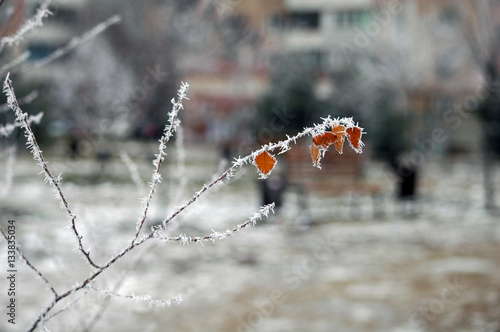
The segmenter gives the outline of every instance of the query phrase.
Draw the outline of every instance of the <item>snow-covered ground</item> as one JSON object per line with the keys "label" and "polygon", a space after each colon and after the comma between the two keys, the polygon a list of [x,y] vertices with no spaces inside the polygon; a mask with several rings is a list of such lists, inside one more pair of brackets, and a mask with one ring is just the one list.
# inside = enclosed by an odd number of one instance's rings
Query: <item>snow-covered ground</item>
{"label": "snow-covered ground", "polygon": [[[284,205],[280,213],[223,241],[212,243],[184,245],[153,241],[131,253],[96,279],[95,288],[114,290],[125,295],[149,295],[154,299],[167,299],[182,296],[183,302],[164,308],[129,299],[109,298],[88,289],[70,299],[79,301],[46,323],[47,329],[53,331],[175,331],[389,331],[399,332],[428,331],[499,331],[500,324],[500,220],[482,209],[483,195],[480,163],[472,160],[429,163],[423,171],[419,212],[406,217],[393,197],[393,183],[387,182],[383,165],[369,164],[366,170],[366,180],[380,183],[383,189],[383,216],[373,218],[371,197],[355,197],[356,219],[352,219],[353,197],[308,196],[308,211],[300,210],[296,191],[287,192]],[[4,230],[8,219],[15,219],[17,240],[26,255],[46,276],[60,293],[87,277],[91,270],[76,249],[76,238],[69,228],[66,215],[59,207],[49,186],[45,185],[37,167],[26,153],[16,160],[13,185],[8,195],[0,199],[1,223]],[[141,214],[140,198],[145,196],[130,179],[127,169],[118,157],[112,159],[99,176],[99,165],[90,159],[73,161],[49,151],[47,158],[55,174],[62,173],[64,190],[77,218],[84,242],[99,262],[103,262],[128,244],[135,230],[135,222]],[[236,174],[235,182],[215,189],[178,217],[174,234],[203,235],[233,227],[245,221],[261,204],[256,170],[251,165]],[[220,166],[216,150],[206,147],[190,147],[187,151],[187,189],[179,194],[180,179],[174,151],[171,147],[163,173],[164,180],[154,198],[148,226],[158,223],[214,176]],[[52,299],[51,294],[28,267],[18,261],[17,325],[7,324],[4,312],[0,321],[0,331],[23,331]],[[149,181],[153,167],[145,157],[155,152],[155,144],[128,144],[123,146],[136,162],[143,182]],[[2,276],[6,273],[6,242],[1,240],[0,262],[4,262]],[[307,230],[298,223],[306,217],[314,223]],[[6,284],[2,282],[0,292],[4,309]],[[50,313],[56,313],[64,303]]]}

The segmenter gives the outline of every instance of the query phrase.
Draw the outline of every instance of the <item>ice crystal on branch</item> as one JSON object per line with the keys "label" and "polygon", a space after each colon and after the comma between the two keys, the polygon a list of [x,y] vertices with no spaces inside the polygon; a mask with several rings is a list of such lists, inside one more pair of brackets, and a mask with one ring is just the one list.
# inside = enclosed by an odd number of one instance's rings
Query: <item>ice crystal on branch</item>
{"label": "ice crystal on branch", "polygon": [[26,51],[21,54],[8,63],[0,67],[0,74],[2,74],[8,71],[22,63],[28,59],[30,55],[30,52]]}
{"label": "ice crystal on branch", "polygon": [[[19,127],[22,127],[22,122],[16,122],[12,124],[8,123],[4,125],[0,125],[0,136],[2,136],[6,137],[10,136],[15,129]],[[42,112],[41,112],[34,116],[28,116],[27,120],[30,125],[32,123],[39,124],[42,118],[44,113]]]}
{"label": "ice crystal on branch", "polygon": [[122,17],[115,15],[100,23],[79,37],[75,37],[71,39],[69,43],[62,47],[57,49],[46,57],[33,63],[24,70],[27,71],[44,66],[63,56],[72,50],[81,45],[87,42],[103,32],[109,27],[120,22]]}
{"label": "ice crystal on branch", "polygon": [[59,176],[55,179],[48,167],[30,125],[28,114],[23,112],[20,108],[14,92],[13,86],[8,74],[4,82],[3,92],[7,95],[7,102],[16,115],[16,119],[24,130],[26,139],[26,144],[37,163],[43,170],[39,173],[44,173],[45,177],[44,181],[54,187],[54,191],[56,195],[60,200],[61,206],[65,209],[70,220],[71,226],[75,235],[78,239],[79,249],[87,260],[89,264],[96,268],[100,268],[90,257],[90,252],[84,249],[82,241],[82,237],[79,233],[76,227],[76,215],[72,213],[68,202],[62,190],[60,183],[61,179]]}
{"label": "ice crystal on branch", "polygon": [[128,299],[133,300],[139,302],[146,302],[150,306],[158,306],[162,308],[166,307],[166,306],[170,307],[173,303],[180,303],[183,301],[181,295],[170,299],[164,299],[158,300],[154,299],[149,295],[137,295],[133,294],[129,295],[123,295],[106,289],[102,290],[91,286],[86,287],[104,296],[110,296],[111,298],[124,299]]}
{"label": "ice crystal on branch", "polygon": [[122,160],[127,167],[129,171],[132,180],[136,185],[140,194],[143,194],[145,191],[145,187],[143,182],[141,178],[140,177],[137,166],[132,160],[126,151],[120,151],[120,156]]}
{"label": "ice crystal on branch", "polygon": [[[38,91],[34,90],[27,95],[23,97],[18,99],[18,105],[22,105],[31,103],[32,101],[38,97]],[[11,110],[10,106],[7,103],[5,104],[0,105],[0,113],[6,112]]]}
{"label": "ice crystal on branch", "polygon": [[12,46],[18,44],[24,37],[28,33],[34,30],[39,27],[43,26],[43,19],[52,14],[48,9],[49,5],[54,1],[52,0],[46,0],[37,10],[36,14],[31,18],[26,21],[16,33],[11,36],[3,37],[5,38],[0,39],[0,51],[2,51],[5,46]]}
{"label": "ice crystal on branch", "polygon": [[178,114],[183,108],[183,100],[188,99],[186,94],[189,87],[189,84],[182,82],[177,94],[178,96],[177,100],[172,99],[172,109],[169,113],[168,117],[168,121],[164,129],[163,134],[159,141],[159,152],[153,162],[154,170],[150,184],[150,190],[148,195],[144,201],[144,210],[142,215],[137,222],[136,233],[132,242],[136,241],[141,231],[145,221],[147,218],[148,211],[157,185],[161,180],[161,174],[160,172],[163,160],[166,155],[166,146],[176,129],[180,125],[180,121],[178,118]]}
{"label": "ice crystal on branch", "polygon": [[362,153],[363,142],[360,140],[363,133],[363,129],[354,124],[352,118],[345,118],[330,120],[332,119],[327,118],[324,123],[328,123],[330,130],[326,130],[325,128],[318,130],[313,130],[312,135],[313,136],[310,151],[313,165],[318,168],[321,169],[320,161],[324,156],[326,152],[331,145],[334,145],[337,151],[342,155],[345,137],[348,136],[349,143],[355,152]]}
{"label": "ice crystal on branch", "polygon": [[232,229],[228,229],[222,232],[218,232],[213,230],[211,234],[204,236],[189,236],[182,234],[176,237],[163,237],[159,232],[156,237],[167,242],[179,242],[184,245],[191,243],[215,242],[218,240],[222,240],[245,228],[249,226],[254,226],[257,221],[269,216],[270,213],[274,213],[274,208],[275,204],[271,203],[262,207],[258,211],[253,214],[253,216],[243,223],[238,225]]}

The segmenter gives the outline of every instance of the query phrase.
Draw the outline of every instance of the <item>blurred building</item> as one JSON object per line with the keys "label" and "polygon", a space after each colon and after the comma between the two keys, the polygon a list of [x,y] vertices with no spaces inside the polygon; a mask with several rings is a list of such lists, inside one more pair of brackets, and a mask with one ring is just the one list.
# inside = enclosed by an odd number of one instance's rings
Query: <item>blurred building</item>
{"label": "blurred building", "polygon": [[340,0],[333,1],[323,0],[308,1],[300,0],[282,1],[282,9],[269,14],[267,18],[265,27],[266,37],[271,45],[267,50],[271,53],[277,53],[290,52],[306,54],[320,66],[326,70],[337,65],[341,65],[345,59],[342,48],[343,43],[351,41],[355,38],[357,32],[364,28],[372,21],[375,8],[374,0],[358,0],[354,1]]}
{"label": "blurred building", "polygon": [[[212,52],[185,58],[183,62],[184,80],[190,82],[192,87],[190,94],[194,102],[185,121],[192,130],[191,137],[204,141],[210,129],[202,128],[212,121],[221,122],[247,121],[253,117],[253,106],[256,100],[264,94],[269,87],[270,61],[276,56],[291,53],[307,56],[323,70],[341,65],[346,56],[340,51],[342,43],[354,38],[356,32],[370,22],[375,5],[374,0],[335,0],[337,1],[274,0],[235,1],[218,0],[214,2],[215,8],[214,16],[227,30],[240,31],[239,38],[234,46],[235,55],[229,59],[216,52]],[[327,95],[331,92],[332,87],[327,80],[318,80],[318,94]],[[210,8],[208,0],[199,2],[199,16],[206,15]],[[208,135],[210,140],[221,135]],[[216,138],[219,143],[227,139]],[[242,116],[242,112],[248,113]]]}
{"label": "blurred building", "polygon": [[[211,100],[206,108],[217,109],[223,108],[237,110],[240,103],[234,100],[229,108],[227,100],[237,98],[247,106],[267,88],[266,67],[273,56],[288,53],[298,53],[306,55],[325,72],[344,66],[352,52],[365,53],[374,52],[383,57],[384,52],[400,52],[405,59],[406,65],[399,69],[406,79],[400,83],[407,95],[407,109],[416,112],[418,120],[417,129],[424,136],[434,128],[441,127],[446,128],[450,139],[436,147],[442,151],[471,152],[480,150],[480,125],[477,117],[469,115],[480,103],[477,96],[483,96],[487,88],[481,56],[473,53],[489,47],[481,44],[483,38],[488,40],[487,29],[499,24],[500,5],[498,1],[489,1],[489,10],[485,12],[483,7],[474,1],[434,1],[424,0],[402,1],[399,6],[391,8],[391,2],[376,0],[309,0],[267,0],[231,2],[221,0],[218,7],[220,20],[230,20],[259,35],[258,42],[251,48],[243,48],[231,64],[217,65],[210,69],[213,80],[204,74],[203,81],[206,86],[211,86],[219,92],[211,92],[210,88],[202,89],[206,92],[202,99]],[[320,77],[317,83],[317,93],[328,96],[334,87],[326,78]],[[201,78],[198,73],[194,75],[188,71],[186,79],[194,83]],[[454,116],[463,116],[457,129],[453,125],[459,122]],[[235,88],[248,93],[244,94],[234,93]]]}
{"label": "blurred building", "polygon": [[[347,63],[352,53],[375,53],[381,57],[392,52],[400,52],[407,66],[400,68],[406,78],[401,84],[407,96],[407,109],[416,112],[420,120],[419,126],[423,131],[448,124],[442,122],[450,110],[476,106],[466,103],[484,92],[485,86],[484,68],[475,52],[481,49],[485,21],[497,27],[500,22],[500,1],[488,1],[490,8],[486,13],[476,1],[445,1],[415,0],[401,1],[397,9],[389,8],[391,2],[379,0],[199,0],[193,2],[193,11],[200,21],[216,22],[211,39],[201,51],[187,52],[177,61],[184,81],[191,83],[190,95],[191,102],[184,119],[188,132],[187,139],[224,143],[236,134],[241,134],[240,128],[254,116],[254,102],[268,90],[270,81],[270,60],[278,55],[292,53],[306,55],[317,65],[318,70],[330,74]],[[80,28],[74,22],[89,0],[58,0],[53,7],[54,15],[45,20],[44,27],[31,34],[27,46],[33,60],[41,59],[79,34]],[[477,151],[480,126],[473,115],[460,123],[460,127],[449,131],[450,138],[441,148],[456,151]],[[4,35],[21,22],[21,17],[31,16],[42,2],[41,0],[22,0],[7,4],[19,13],[0,32]],[[319,97],[327,97],[336,89],[327,75],[318,75],[315,91]],[[43,67],[36,75],[45,75]],[[225,38],[229,43],[222,43]]]}

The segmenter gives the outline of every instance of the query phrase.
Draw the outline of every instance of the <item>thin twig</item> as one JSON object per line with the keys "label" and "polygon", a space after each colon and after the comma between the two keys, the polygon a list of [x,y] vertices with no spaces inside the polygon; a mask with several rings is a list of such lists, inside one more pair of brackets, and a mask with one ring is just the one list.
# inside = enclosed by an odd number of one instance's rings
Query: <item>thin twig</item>
{"label": "thin twig", "polygon": [[129,171],[131,179],[135,183],[140,194],[141,196],[145,191],[145,186],[141,178],[140,177],[137,166],[130,157],[128,153],[124,150],[120,151],[120,156],[123,162],[127,167]]}
{"label": "thin twig", "polygon": [[8,63],[0,67],[0,75],[2,75],[6,72],[17,66],[25,61],[29,58],[30,54],[30,52],[29,51],[25,51],[20,55],[18,56]]}
{"label": "thin twig", "polygon": [[166,145],[176,129],[180,125],[180,120],[177,119],[179,111],[183,109],[182,100],[187,99],[186,93],[189,87],[187,83],[182,82],[179,90],[178,91],[178,100],[172,99],[172,109],[169,115],[169,120],[165,127],[163,136],[160,138],[159,151],[153,163],[155,167],[150,183],[150,190],[148,195],[144,201],[144,210],[141,218],[138,220],[136,232],[131,243],[135,243],[141,231],[147,217],[149,209],[157,184],[161,182],[161,174],[160,172],[162,164],[166,155],[165,151]]}
{"label": "thin twig", "polygon": [[92,290],[105,296],[108,296],[112,298],[117,298],[128,299],[145,302],[152,306],[154,305],[162,307],[169,306],[173,303],[178,303],[182,302],[182,298],[180,295],[176,297],[167,300],[163,299],[159,300],[155,300],[148,295],[134,295],[136,294],[128,295],[124,295],[114,292],[107,290],[103,290],[96,288],[92,286],[87,286],[87,288]]}
{"label": "thin twig", "polygon": [[176,176],[179,180],[178,186],[175,191],[176,191],[176,197],[174,201],[174,206],[180,203],[181,198],[182,200],[187,185],[186,168],[185,148],[184,143],[184,136],[183,129],[181,125],[177,128],[175,144],[177,157],[177,167]]}
{"label": "thin twig", "polygon": [[63,192],[60,184],[61,178],[59,175],[56,179],[49,169],[33,132],[28,121],[28,115],[21,110],[17,101],[12,84],[8,74],[4,83],[4,93],[6,93],[8,103],[16,115],[17,121],[21,123],[27,139],[27,145],[30,149],[35,159],[42,168],[45,175],[45,181],[54,186],[63,206],[71,220],[71,226],[78,241],[79,249],[93,267],[100,268],[90,257],[90,252],[84,249],[82,241],[82,237],[79,233],[76,227],[76,215],[72,213],[68,202]]}
{"label": "thin twig", "polygon": [[[16,250],[20,256],[25,262],[38,276],[46,285],[52,292],[56,298],[58,294],[55,289],[52,285],[42,273],[29,261],[20,249],[19,246],[16,246]],[[9,238],[8,237],[2,229],[0,227],[0,232],[7,242],[9,242]]]}
{"label": "thin twig", "polygon": [[263,218],[268,216],[270,212],[275,212],[273,211],[275,204],[273,203],[264,206],[250,218],[245,222],[223,232],[218,232],[214,231],[210,235],[204,236],[189,236],[182,234],[176,237],[158,237],[158,239],[168,242],[179,242],[183,244],[187,244],[191,242],[197,243],[208,242],[213,242],[224,239],[245,228],[249,226],[255,225],[257,221]]}
{"label": "thin twig", "polygon": [[39,27],[43,26],[43,19],[50,15],[52,13],[47,9],[54,0],[46,0],[40,7],[35,14],[22,25],[16,33],[11,36],[3,37],[0,41],[0,53],[4,48],[6,46],[11,46],[20,42],[24,37],[28,33],[34,30]]}
{"label": "thin twig", "polygon": [[44,318],[43,322],[47,322],[49,321],[58,315],[64,312],[70,308],[79,301],[87,295],[87,292],[84,292],[84,293],[80,295],[68,303],[67,305],[60,309],[55,312],[48,317],[46,318]]}
{"label": "thin twig", "polygon": [[[20,106],[22,105],[31,103],[33,100],[37,98],[39,94],[37,90],[34,90],[27,95],[18,99],[18,103]],[[6,103],[1,105],[0,106],[0,113],[6,112],[11,110],[9,105]]]}
{"label": "thin twig", "polygon": [[8,156],[6,164],[6,168],[4,172],[5,174],[5,178],[2,192],[0,193],[0,197],[6,197],[10,190],[11,189],[14,175],[13,170],[16,157],[16,151],[17,149],[15,145],[11,146],[8,151]]}
{"label": "thin twig", "polygon": [[57,299],[60,297],[56,297],[47,307],[43,309],[41,313],[33,323],[27,331],[29,332],[33,332],[38,326],[45,318],[48,313],[56,304],[59,300]]}
{"label": "thin twig", "polygon": [[[0,125],[0,137],[2,136],[6,137],[10,136],[15,129],[19,127],[22,127],[22,123],[18,122],[14,122],[16,123],[8,123],[4,125]],[[43,116],[43,112],[40,112],[40,113],[34,116],[29,116],[27,120],[30,125],[33,122],[37,124],[39,124]]]}
{"label": "thin twig", "polygon": [[[96,312],[94,316],[86,326],[82,332],[90,332],[95,326],[102,317],[110,303],[111,299],[110,297],[104,299],[104,301]],[[126,271],[122,275],[118,281],[114,286],[112,291],[116,293],[118,292],[122,285],[125,280],[126,276],[132,271],[138,268],[142,261],[145,250],[143,250],[141,254],[137,255],[132,265],[128,267]]]}
{"label": "thin twig", "polygon": [[40,60],[34,62],[29,66],[23,68],[22,72],[26,72],[35,69],[39,68],[46,65],[63,56],[74,49],[80,45],[85,43],[94,38],[98,35],[104,31],[109,27],[120,22],[121,21],[121,17],[117,15],[114,15],[96,26],[79,37],[74,37],[69,43],[62,47],[56,50],[46,57]]}

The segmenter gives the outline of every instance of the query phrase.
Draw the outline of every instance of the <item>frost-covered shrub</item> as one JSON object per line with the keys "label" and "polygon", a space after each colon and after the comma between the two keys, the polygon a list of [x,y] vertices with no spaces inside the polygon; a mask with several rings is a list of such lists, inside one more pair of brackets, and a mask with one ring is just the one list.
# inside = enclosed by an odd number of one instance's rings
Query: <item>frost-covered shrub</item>
{"label": "frost-covered shrub", "polygon": [[[171,226],[173,221],[189,207],[199,201],[201,197],[221,183],[231,181],[236,172],[249,164],[256,167],[259,178],[264,179],[270,175],[277,162],[276,155],[283,154],[292,149],[298,140],[308,137],[312,138],[310,149],[313,166],[321,168],[320,161],[331,145],[341,154],[345,139],[357,153],[361,153],[363,145],[361,139],[363,132],[351,118],[336,119],[329,117],[325,118],[318,124],[304,129],[296,134],[276,143],[265,144],[258,149],[245,156],[236,158],[229,167],[200,188],[188,200],[181,204],[159,224],[147,230],[145,226],[155,193],[162,179],[161,169],[166,157],[167,146],[173,136],[177,134],[178,151],[182,146],[182,129],[179,113],[184,107],[184,102],[187,98],[188,84],[182,83],[177,94],[177,98],[172,99],[172,108],[168,115],[168,119],[159,142],[158,152],[153,162],[153,170],[147,194],[142,203],[141,214],[135,223],[131,220],[130,225],[124,226],[130,228],[131,238],[123,248],[115,253],[109,253],[110,258],[102,262],[90,249],[81,231],[80,221],[63,190],[62,175],[53,173],[39,146],[31,125],[40,121],[43,112],[31,117],[21,109],[22,102],[29,102],[28,97],[17,99],[9,73],[4,81],[4,92],[7,97],[7,105],[15,114],[16,122],[0,126],[0,136],[8,136],[17,128],[22,128],[26,138],[27,146],[44,175],[44,181],[51,186],[62,209],[66,212],[68,220],[67,232],[72,236],[79,252],[88,266],[89,275],[81,280],[71,280],[73,286],[63,290],[58,287],[37,267],[38,263],[24,253],[19,246],[15,246],[18,258],[27,264],[52,295],[43,309],[33,320],[26,330],[31,331],[41,329],[48,330],[44,323],[55,318],[60,313],[71,307],[82,297],[91,292],[111,297],[117,297],[144,302],[150,305],[166,306],[182,301],[181,297],[157,300],[148,295],[121,294],[97,287],[95,281],[125,256],[148,242],[154,241],[165,242],[178,242],[182,244],[212,242],[225,239],[231,235],[253,225],[273,212],[274,203],[263,206],[246,220],[226,230],[213,231],[209,234],[198,236],[186,234],[170,235],[175,228]],[[112,17],[42,60],[27,67],[37,67],[53,61],[82,43],[92,38],[109,26],[118,22],[119,17]],[[45,1],[34,17],[28,20],[14,35],[0,39],[0,50],[20,42],[26,33],[40,26],[43,19],[49,15],[48,6],[52,1]],[[28,55],[24,54],[0,68],[1,73],[11,70],[20,70],[18,66],[26,60]],[[9,182],[12,178],[15,149],[9,150],[6,185],[4,189],[8,191]],[[141,182],[138,178],[135,167],[126,153],[121,155],[130,170],[137,185],[141,187]],[[8,233],[0,229],[4,239],[9,242]],[[187,181],[184,174],[179,182],[183,186]],[[182,166],[182,158],[180,158],[179,174],[183,175]]]}
{"label": "frost-covered shrub", "polygon": [[[154,300],[149,296],[131,296],[115,294],[95,287],[92,283],[109,268],[126,255],[148,241],[157,240],[164,242],[179,242],[183,244],[194,243],[213,242],[224,239],[236,232],[254,224],[259,220],[269,215],[273,210],[274,204],[264,205],[245,221],[229,229],[218,231],[202,236],[194,236],[183,234],[168,236],[167,232],[169,223],[211,189],[224,180],[230,180],[238,170],[248,164],[255,165],[260,178],[266,178],[272,171],[277,162],[274,154],[286,154],[299,139],[312,136],[311,153],[313,165],[319,168],[321,159],[331,145],[341,154],[345,138],[356,152],[361,153],[363,144],[361,140],[362,130],[350,118],[334,119],[329,117],[313,127],[306,128],[297,134],[277,143],[266,144],[246,156],[235,159],[231,166],[210,182],[204,185],[186,202],[179,207],[159,225],[145,232],[144,227],[153,197],[162,178],[160,171],[166,156],[167,144],[181,125],[178,115],[183,108],[183,100],[187,99],[188,84],[182,83],[177,95],[177,99],[172,99],[173,106],[159,143],[159,150],[153,162],[154,167],[149,187],[149,192],[143,202],[143,211],[136,223],[135,231],[128,245],[105,262],[98,262],[84,243],[84,239],[79,231],[77,216],[72,211],[70,203],[63,192],[61,175],[52,174],[36,140],[30,125],[30,117],[22,111],[16,98],[12,82],[8,75],[4,83],[4,92],[7,96],[9,105],[16,114],[16,123],[24,129],[27,145],[45,177],[45,182],[52,186],[61,207],[67,212],[70,229],[78,245],[78,249],[92,269],[90,276],[63,292],[56,291],[54,286],[18,247],[16,249],[19,255],[53,293],[53,299],[42,311],[32,324],[29,330],[34,330],[53,316],[47,316],[58,302],[83,290],[90,290],[113,296],[119,296],[144,301],[151,304],[157,302],[165,305],[180,301],[180,298],[165,300]],[[8,236],[2,231],[6,240]]]}

